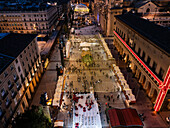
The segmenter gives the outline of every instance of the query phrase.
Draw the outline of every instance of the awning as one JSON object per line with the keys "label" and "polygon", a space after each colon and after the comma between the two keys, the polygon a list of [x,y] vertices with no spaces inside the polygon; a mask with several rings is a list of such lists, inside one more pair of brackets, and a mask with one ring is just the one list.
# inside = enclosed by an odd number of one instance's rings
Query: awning
{"label": "awning", "polygon": [[107,111],[107,115],[110,121],[111,128],[112,127],[122,127],[120,126],[125,127],[143,127],[143,124],[136,110],[137,109],[128,108],[124,108],[126,109],[108,109]]}

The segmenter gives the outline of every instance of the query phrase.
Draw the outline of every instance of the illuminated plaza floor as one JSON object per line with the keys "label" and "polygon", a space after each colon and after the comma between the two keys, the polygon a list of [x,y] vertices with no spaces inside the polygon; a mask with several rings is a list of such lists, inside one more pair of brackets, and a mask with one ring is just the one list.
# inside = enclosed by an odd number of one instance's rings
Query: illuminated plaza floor
{"label": "illuminated plaza floor", "polygon": [[[122,95],[121,94],[119,85],[115,76],[112,70],[111,65],[115,63],[114,59],[110,60],[108,58],[106,54],[106,52],[100,41],[100,40],[97,35],[81,35],[77,36],[73,36],[75,37],[73,38],[81,42],[77,42],[72,43],[70,51],[70,55],[69,59],[65,62],[65,68],[66,68],[64,76],[66,76],[65,85],[65,91],[63,99],[64,99],[63,103],[62,104],[60,113],[58,115],[58,120],[62,118],[65,122],[65,127],[69,127],[71,128],[73,125],[73,114],[75,114],[70,109],[75,106],[72,104],[71,99],[67,97],[74,92],[81,93],[88,93],[91,91],[91,87],[93,87],[94,91],[98,96],[98,103],[100,103],[101,107],[100,115],[102,126],[103,127],[108,127],[109,125],[106,119],[105,110],[110,106],[114,108],[125,108]],[[81,60],[82,49],[79,44],[82,42],[87,42],[94,43],[97,45],[92,45],[90,49],[90,52],[93,58],[94,63],[95,61],[95,66],[87,66],[82,62],[78,61]],[[71,118],[69,117],[68,112],[68,110],[72,112],[72,114]],[[108,97],[114,96],[108,100],[108,99],[103,97],[105,96],[110,96]],[[62,106],[66,106],[64,104],[68,105],[68,108],[66,109]],[[109,102],[109,106],[104,105],[107,103],[108,104]],[[71,36],[70,41],[72,41],[72,37]],[[120,95],[119,99],[117,96]]]}

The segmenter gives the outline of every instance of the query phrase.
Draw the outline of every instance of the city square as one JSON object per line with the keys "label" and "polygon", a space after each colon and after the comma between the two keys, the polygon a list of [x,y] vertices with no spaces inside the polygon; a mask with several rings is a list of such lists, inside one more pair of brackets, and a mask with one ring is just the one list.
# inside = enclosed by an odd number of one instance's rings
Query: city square
{"label": "city square", "polygon": [[0,7],[0,94],[0,128],[56,128],[60,127],[65,128],[117,128],[121,127],[144,128],[170,128],[170,123],[170,42],[169,44],[170,36],[170,4],[169,0],[70,0],[41,1],[37,0],[33,1],[29,0],[2,0]]}

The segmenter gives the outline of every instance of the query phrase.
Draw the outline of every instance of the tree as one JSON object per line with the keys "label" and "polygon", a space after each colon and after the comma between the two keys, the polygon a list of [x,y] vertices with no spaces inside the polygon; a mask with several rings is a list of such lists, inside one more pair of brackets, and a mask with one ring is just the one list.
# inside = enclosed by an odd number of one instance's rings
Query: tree
{"label": "tree", "polygon": [[42,107],[34,106],[33,105],[31,109],[27,110],[22,114],[18,115],[14,120],[13,124],[13,128],[52,128],[52,125],[51,120],[50,120],[44,115]]}

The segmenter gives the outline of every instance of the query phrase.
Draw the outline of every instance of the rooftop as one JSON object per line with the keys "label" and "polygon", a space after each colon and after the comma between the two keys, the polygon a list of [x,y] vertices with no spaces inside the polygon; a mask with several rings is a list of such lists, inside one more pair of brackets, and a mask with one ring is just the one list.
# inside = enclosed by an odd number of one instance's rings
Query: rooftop
{"label": "rooftop", "polygon": [[123,22],[140,34],[145,37],[151,41],[156,45],[162,49],[169,54],[170,52],[170,29],[160,26],[141,18],[140,17],[130,13],[127,13],[127,14],[116,16],[117,19]]}
{"label": "rooftop", "polygon": [[10,34],[9,34],[0,39],[0,73],[17,57],[30,43],[37,35],[35,34],[16,34],[12,33]]}
{"label": "rooftop", "polygon": [[111,127],[143,127],[143,124],[139,117],[137,112],[136,109],[131,108],[119,109],[114,108],[112,109],[107,109],[106,112],[107,110],[107,115],[110,121]]}
{"label": "rooftop", "polygon": [[5,69],[9,66],[7,65],[11,65],[10,64],[15,58],[1,54],[0,55],[0,73],[2,73],[4,69]]}

